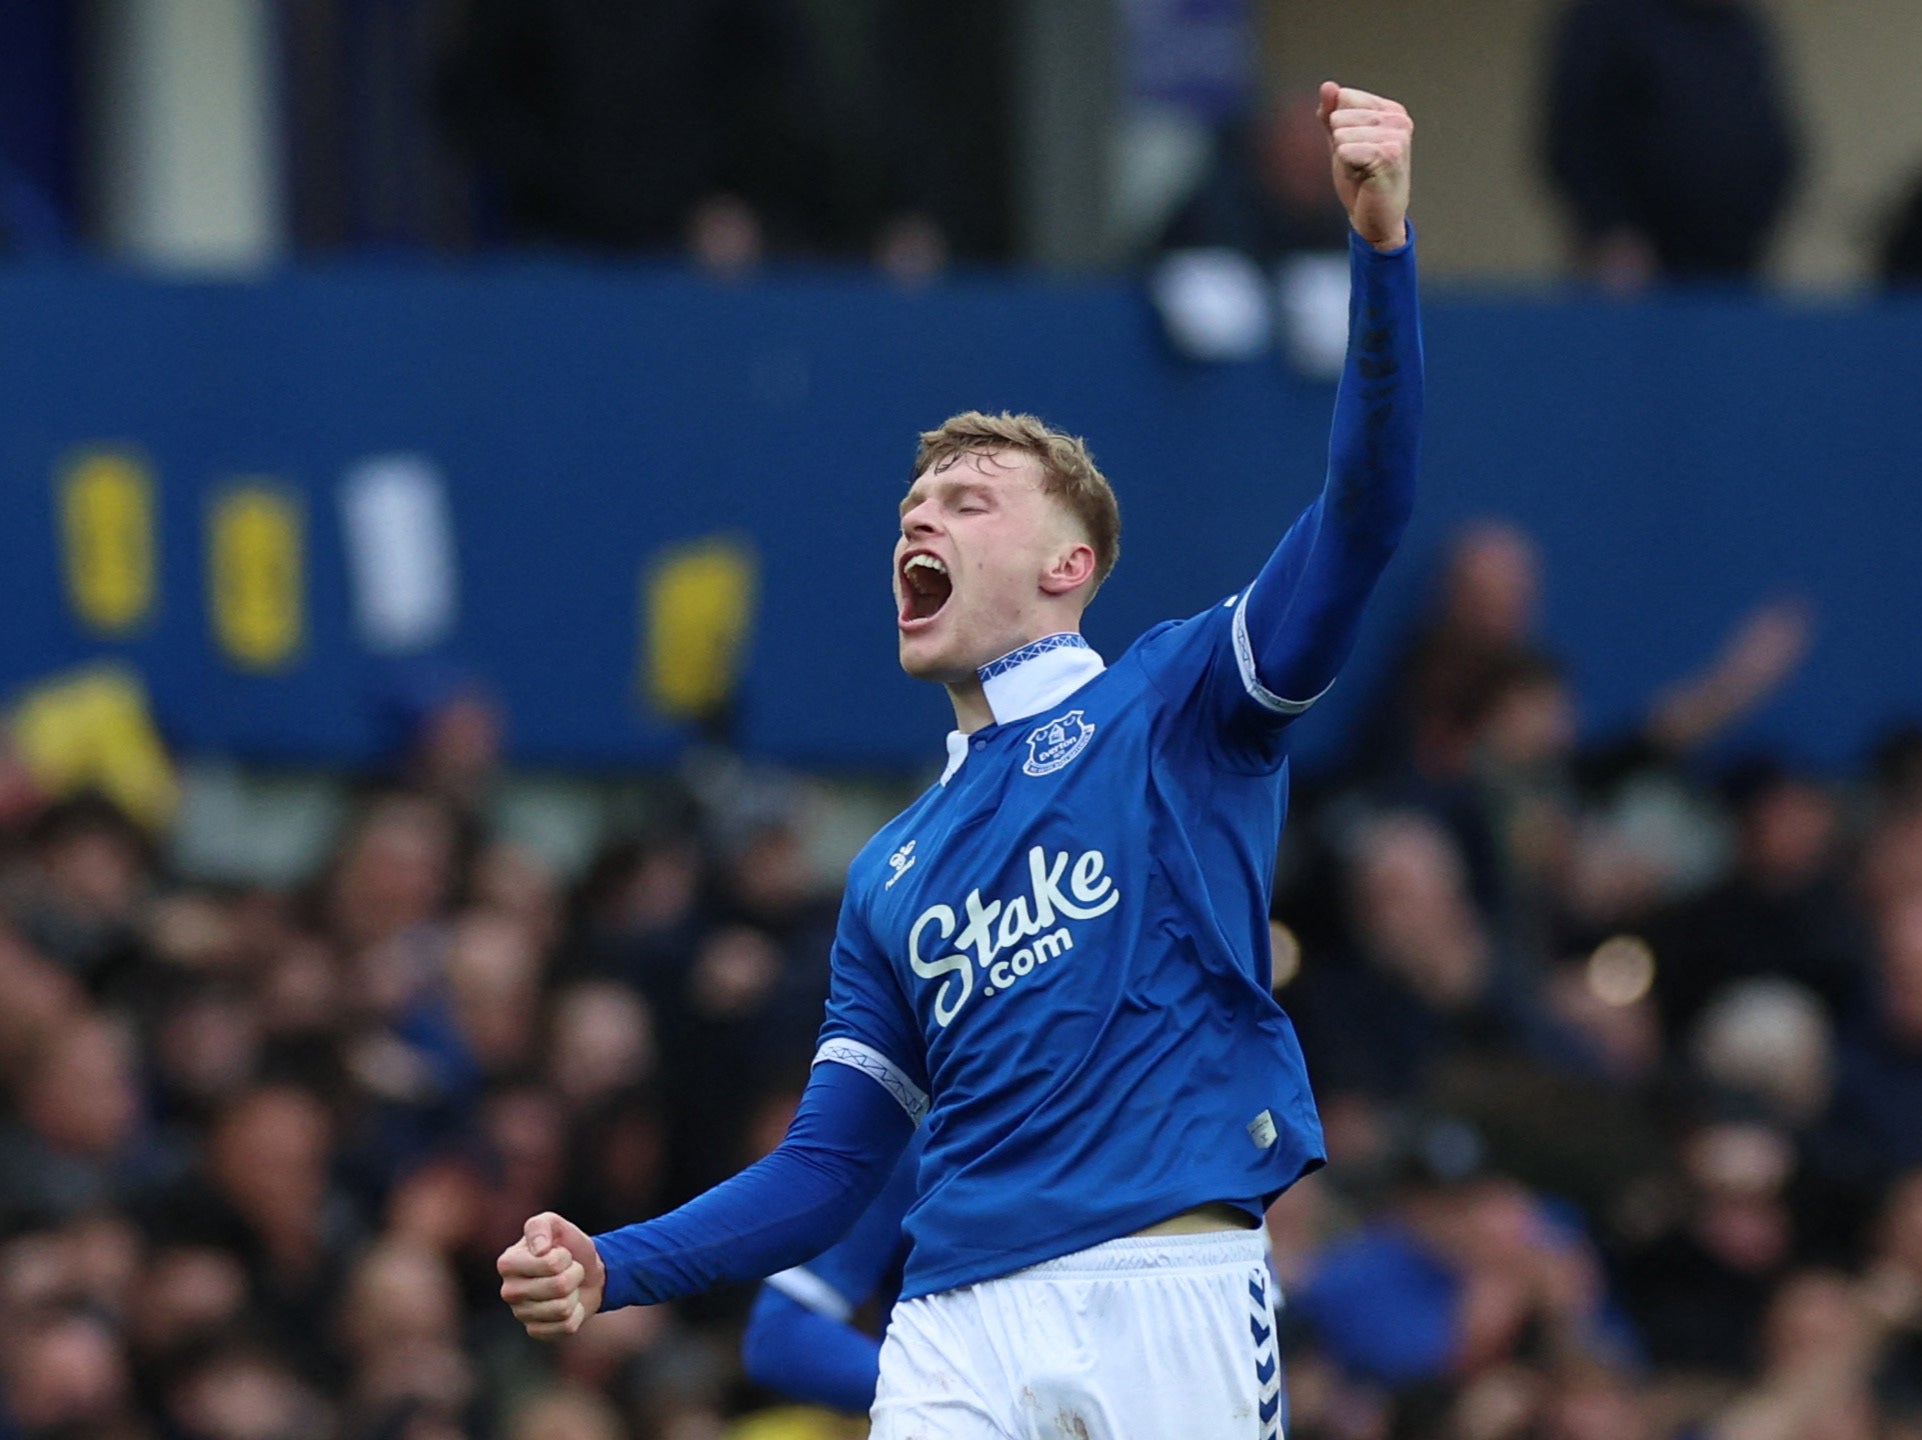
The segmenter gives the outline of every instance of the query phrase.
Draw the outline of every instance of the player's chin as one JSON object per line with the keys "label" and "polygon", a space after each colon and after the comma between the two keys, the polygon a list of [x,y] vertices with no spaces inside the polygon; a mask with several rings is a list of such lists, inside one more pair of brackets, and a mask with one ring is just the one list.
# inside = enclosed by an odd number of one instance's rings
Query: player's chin
{"label": "player's chin", "polygon": [[936,683],[954,683],[972,674],[971,668],[956,659],[951,641],[922,632],[900,631],[898,635],[898,656],[902,668],[911,678]]}
{"label": "player's chin", "polygon": [[936,647],[920,641],[917,637],[904,633],[899,636],[898,654],[901,667],[911,678],[938,682],[947,667],[942,663],[943,659]]}

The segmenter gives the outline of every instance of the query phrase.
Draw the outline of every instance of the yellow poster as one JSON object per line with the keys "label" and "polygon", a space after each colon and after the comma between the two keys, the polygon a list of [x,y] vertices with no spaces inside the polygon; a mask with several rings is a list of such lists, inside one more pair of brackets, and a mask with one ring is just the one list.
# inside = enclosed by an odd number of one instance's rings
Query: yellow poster
{"label": "yellow poster", "polygon": [[296,656],[303,638],[305,597],[304,516],[296,496],[268,482],[248,481],[234,484],[216,496],[209,511],[208,561],[209,605],[215,637],[223,655],[237,667],[255,672],[285,669]]}
{"label": "yellow poster", "polygon": [[144,683],[138,673],[115,663],[84,667],[47,678],[19,698],[8,721],[15,750],[38,786],[49,793],[61,796],[88,789],[100,791],[143,825],[159,830],[170,820],[178,800],[178,781],[154,724]]}
{"label": "yellow poster", "polygon": [[673,548],[659,555],[644,569],[641,587],[641,694],[656,712],[676,718],[702,718],[716,713],[734,694],[756,600],[757,567],[754,555],[742,541],[718,536]]}
{"label": "yellow poster", "polygon": [[154,612],[156,585],[155,489],[151,471],[138,456],[118,450],[90,450],[77,455],[58,478],[58,494],[65,583],[69,602],[80,621],[91,630],[112,638],[138,630]]}

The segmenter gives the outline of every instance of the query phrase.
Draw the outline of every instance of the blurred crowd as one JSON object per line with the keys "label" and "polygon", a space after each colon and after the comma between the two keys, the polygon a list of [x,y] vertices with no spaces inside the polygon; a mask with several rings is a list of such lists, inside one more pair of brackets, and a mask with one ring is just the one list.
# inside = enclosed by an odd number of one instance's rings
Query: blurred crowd
{"label": "blurred crowd", "polygon": [[[715,277],[737,278],[772,260],[867,261],[901,282],[921,282],[954,262],[1009,262],[1032,242],[1035,156],[1045,147],[1023,55],[1041,15],[1066,28],[1080,80],[1102,71],[1105,101],[1051,123],[1109,128],[1117,156],[1133,121],[1169,102],[1133,79],[1132,50],[1148,46],[1166,72],[1213,79],[1175,105],[1192,141],[1172,169],[1144,154],[1157,198],[1137,212],[1115,183],[1081,215],[1081,255],[1119,262],[1174,250],[1231,251],[1260,266],[1329,246],[1324,145],[1301,146],[1302,93],[1262,71],[1267,56],[1303,64],[1255,1],[1042,7],[1001,0],[955,8],[830,0],[288,0],[274,22],[280,228],[295,253],[540,249],[592,254],[680,254]],[[1526,108],[1541,145],[1525,162],[1564,219],[1569,272],[1620,294],[1667,282],[1747,283],[1762,275],[1795,198],[1831,158],[1810,151],[1794,53],[1780,43],[1767,0],[1561,0],[1550,9]],[[112,170],[87,137],[107,123],[87,113],[101,39],[67,7],[0,3],[0,253],[58,254],[99,235]],[[1922,176],[1911,170],[1879,183],[1857,230],[1866,276],[1897,286],[1922,280]]]}
{"label": "blurred crowd", "polygon": [[726,1294],[680,1310],[623,1312],[553,1350],[526,1339],[497,1297],[493,1258],[529,1215],[552,1206],[598,1230],[663,1211],[778,1144],[806,1075],[824,1000],[834,912],[781,805],[713,805],[645,836],[612,842],[568,891],[530,852],[492,839],[486,817],[500,728],[485,698],[463,693],[430,715],[405,771],[372,786],[322,871],[294,890],[182,883],[168,876],[157,841],[97,794],[42,803],[12,786],[0,897],[0,1434],[15,1440],[451,1440],[462,1435],[547,1440],[715,1437],[743,1403],[731,1331],[748,1296]]}
{"label": "blurred crowd", "polygon": [[[1632,733],[1583,742],[1566,672],[1540,640],[1541,566],[1526,535],[1490,522],[1462,533],[1343,770],[1303,780],[1278,865],[1275,986],[1299,1028],[1327,1123],[1330,1163],[1273,1208],[1296,1440],[1917,1440],[1922,1416],[1922,734],[1892,736],[1862,776],[1814,777],[1767,759],[1711,764],[1733,726],[1797,669],[1814,621],[1794,600],[1761,606],[1697,672],[1656,691]],[[100,798],[0,787],[0,1437],[21,1440],[657,1440],[844,1434],[826,1419],[770,1420],[736,1360],[745,1293],[601,1317],[558,1347],[528,1342],[496,1297],[492,1258],[542,1208],[602,1229],[660,1213],[777,1144],[805,1078],[824,999],[836,895],[810,859],[806,813],[784,788],[710,759],[644,834],[613,837],[582,874],[563,877],[492,831],[502,719],[479,692],[459,692],[428,714],[405,762],[368,789],[321,870],[294,889],[186,881],[168,872],[166,844]]]}
{"label": "blurred crowd", "polygon": [[1658,691],[1630,733],[1582,743],[1566,672],[1535,633],[1542,578],[1533,547],[1513,528],[1488,524],[1459,537],[1428,623],[1408,642],[1351,773],[1304,802],[1286,838],[1276,937],[1280,994],[1299,1028],[1328,1129],[1330,1166],[1282,1199],[1271,1218],[1286,1293],[1296,1440],[1907,1440],[1922,1433],[1922,733],[1890,735],[1868,773],[1843,779],[1800,773],[1768,755],[1729,761],[1729,730],[1796,670],[1814,621],[1794,600],[1762,605],[1696,673]]}

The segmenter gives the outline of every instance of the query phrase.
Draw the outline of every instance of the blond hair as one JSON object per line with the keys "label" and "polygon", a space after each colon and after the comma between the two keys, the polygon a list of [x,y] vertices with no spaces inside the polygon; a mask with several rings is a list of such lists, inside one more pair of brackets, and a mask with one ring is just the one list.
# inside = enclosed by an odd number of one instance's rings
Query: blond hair
{"label": "blond hair", "polygon": [[1119,509],[1115,494],[1081,438],[1053,429],[1035,415],[1004,412],[995,415],[971,410],[952,416],[938,428],[921,433],[913,473],[917,478],[932,466],[961,455],[1013,451],[1035,457],[1042,471],[1042,489],[1065,505],[1083,526],[1097,559],[1090,597],[1110,574],[1119,555]]}

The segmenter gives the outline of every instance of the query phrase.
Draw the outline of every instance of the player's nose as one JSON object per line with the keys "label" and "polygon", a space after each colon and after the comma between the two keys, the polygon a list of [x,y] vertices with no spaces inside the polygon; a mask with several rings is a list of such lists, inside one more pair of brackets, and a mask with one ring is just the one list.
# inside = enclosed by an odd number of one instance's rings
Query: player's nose
{"label": "player's nose", "polygon": [[939,532],[933,509],[926,501],[904,513],[901,524],[903,535],[911,541],[926,538]]}

